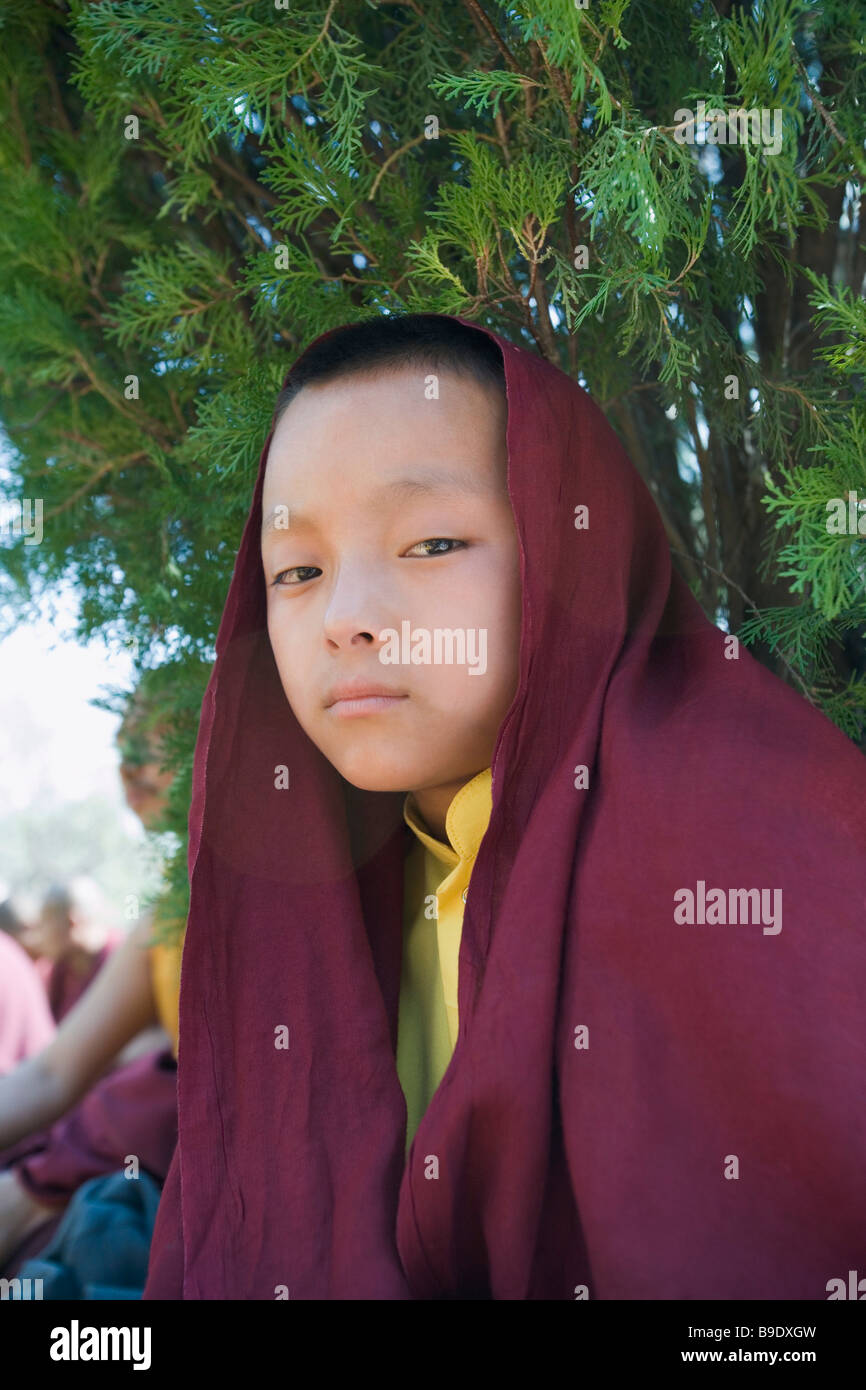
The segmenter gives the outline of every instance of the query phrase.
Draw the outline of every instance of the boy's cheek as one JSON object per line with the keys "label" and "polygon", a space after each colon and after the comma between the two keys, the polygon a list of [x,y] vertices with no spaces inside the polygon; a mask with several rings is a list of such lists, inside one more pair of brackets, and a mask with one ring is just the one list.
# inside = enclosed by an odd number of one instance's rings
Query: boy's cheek
{"label": "boy's cheek", "polygon": [[270,643],[280,681],[284,693],[291,706],[295,708],[297,693],[294,689],[289,674],[292,670],[297,668],[297,662],[293,662],[291,653],[285,641],[281,641],[279,635],[269,632]]}
{"label": "boy's cheek", "polygon": [[282,659],[284,661],[289,656],[291,643],[288,634],[281,630],[281,626],[275,618],[271,605],[269,604],[267,625],[268,635],[272,651],[279,667]]}

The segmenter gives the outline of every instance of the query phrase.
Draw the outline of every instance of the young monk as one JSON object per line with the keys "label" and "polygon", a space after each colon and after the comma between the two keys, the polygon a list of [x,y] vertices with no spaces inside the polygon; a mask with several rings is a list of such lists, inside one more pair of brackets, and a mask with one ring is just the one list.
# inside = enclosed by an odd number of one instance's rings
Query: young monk
{"label": "young monk", "polygon": [[[54,885],[44,897],[37,922],[32,931],[26,934],[23,943],[26,949],[34,955],[37,969],[43,981],[52,1014],[56,1022],[60,1022],[89,987],[121,939],[116,932],[107,932],[94,917],[92,901],[88,908],[88,889],[99,902],[99,891],[85,881],[67,885]],[[95,929],[104,939],[99,949],[89,949],[79,941],[80,932]]]}
{"label": "young monk", "polygon": [[293,365],[276,406],[225,608],[199,732],[190,823],[191,897],[180,1000],[179,1141],[157,1213],[147,1299],[825,1299],[827,1282],[866,1261],[866,1120],[861,1102],[866,1066],[866,831],[860,754],[827,719],[709,622],[673,567],[657,507],[599,410],[571,379],[527,350],[452,316],[388,317],[323,334]]}

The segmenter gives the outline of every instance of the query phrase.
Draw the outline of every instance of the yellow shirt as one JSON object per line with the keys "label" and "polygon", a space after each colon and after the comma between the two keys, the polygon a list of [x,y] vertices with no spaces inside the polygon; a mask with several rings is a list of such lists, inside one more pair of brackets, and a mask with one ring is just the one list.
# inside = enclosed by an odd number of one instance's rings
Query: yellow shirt
{"label": "yellow shirt", "polygon": [[160,1023],[172,1040],[172,1049],[176,1059],[178,1051],[180,971],[183,946],[183,938],[176,945],[156,944],[149,948],[149,962],[154,999]]}
{"label": "yellow shirt", "polygon": [[407,1154],[421,1119],[449,1063],[458,1037],[458,962],[464,907],[474,861],[489,822],[492,805],[490,768],[486,768],[463,785],[451,801],[446,816],[447,844],[431,835],[425,828],[412,792],[407,794],[404,804],[404,817],[417,839],[407,857],[404,882],[404,932],[398,1024],[397,1070],[407,1103]]}
{"label": "yellow shirt", "polygon": [[[473,865],[492,811],[490,767],[470,779],[454,796],[446,814],[446,832],[449,844],[435,838],[425,829],[411,792],[404,801],[404,817],[417,838],[407,858],[404,883],[404,938],[398,1025],[397,1071],[408,1103],[407,1152],[422,1116],[451,1059],[458,1033],[457,982],[463,907]],[[183,937],[174,945],[153,945],[149,950],[152,983],[159,1020],[171,1037],[175,1058],[178,1048],[180,970],[183,947]]]}

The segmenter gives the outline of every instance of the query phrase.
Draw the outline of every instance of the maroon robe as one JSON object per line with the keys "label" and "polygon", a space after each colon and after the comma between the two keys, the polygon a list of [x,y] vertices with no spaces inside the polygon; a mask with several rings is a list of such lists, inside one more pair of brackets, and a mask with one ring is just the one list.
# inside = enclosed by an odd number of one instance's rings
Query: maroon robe
{"label": "maroon robe", "polygon": [[48,1128],[27,1136],[15,1145],[0,1152],[0,1170],[13,1171],[24,1188],[38,1203],[58,1209],[58,1218],[34,1233],[9,1259],[0,1274],[10,1278],[23,1260],[46,1245],[66,1205],[79,1186],[90,1179],[123,1170],[129,1155],[136,1155],[140,1167],[160,1182],[165,1180],[177,1139],[176,1065],[171,1049],[159,1049],[143,1056],[102,1076],[75,1107]]}
{"label": "maroon robe", "polygon": [[[673,568],[661,518],[649,492],[595,403],[568,376],[499,337],[507,371],[509,490],[520,542],[523,603],[519,688],[498,732],[492,760],[492,815],[472,872],[459,953],[459,1041],[404,1163],[405,1105],[395,1065],[405,843],[401,796],[353,789],[304,735],[284,697],[268,641],[259,541],[265,450],[222,621],[197,744],[190,826],[191,903],[180,996],[179,1139],[157,1218],[146,1297],[182,1299],[546,1299],[826,1299],[826,1281],[866,1264],[866,827],[862,756],[828,719],[714,627]],[[766,915],[722,924],[705,907],[713,889],[737,906],[746,890],[766,890]],[[289,766],[292,792],[275,788],[275,766]],[[683,921],[686,889],[705,910]],[[274,1048],[279,1026],[289,1027],[289,1049]],[[575,526],[578,506],[588,507],[588,528]]]}
{"label": "maroon robe", "polygon": [[58,1023],[65,1017],[89,987],[118,943],[111,941],[97,951],[86,951],[74,947],[55,960],[40,959],[36,963],[42,977],[52,1015]]}

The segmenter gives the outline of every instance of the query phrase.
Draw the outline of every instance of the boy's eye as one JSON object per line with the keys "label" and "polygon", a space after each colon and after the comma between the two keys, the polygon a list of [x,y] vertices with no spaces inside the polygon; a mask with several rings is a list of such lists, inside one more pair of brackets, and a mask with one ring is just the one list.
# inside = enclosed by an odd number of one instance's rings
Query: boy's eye
{"label": "boy's eye", "polygon": [[[272,582],[272,586],[293,587],[306,581],[311,574],[321,574],[321,570],[313,566],[297,566],[282,571],[277,574]],[[466,548],[466,542],[450,538],[432,538],[417,543],[409,548],[408,555],[422,547],[439,547]],[[434,551],[428,551],[420,558],[425,558],[437,554],[446,554],[451,553],[451,549],[441,549]],[[295,578],[285,578],[288,576],[295,576]]]}
{"label": "boy's eye", "polygon": [[300,579],[286,581],[286,586],[290,586],[294,584],[303,582],[307,575],[303,575],[302,571],[309,571],[321,573],[316,567],[308,566],[299,566],[282,571],[276,575],[272,582],[273,586],[279,586],[283,584],[284,577],[288,575],[302,575]]}
{"label": "boy's eye", "polygon": [[[465,547],[466,543],[460,540],[456,540],[448,538],[433,538],[416,543],[410,550],[416,550],[420,547],[434,546]],[[440,550],[435,552],[427,552],[428,555],[435,554],[446,554],[452,552],[445,550]]]}
{"label": "boy's eye", "polygon": [[[273,587],[292,588],[297,584],[303,584],[310,573],[321,574],[321,570],[314,564],[297,564],[290,570],[280,570],[272,582]],[[407,555],[425,545],[438,545],[453,546],[466,548],[466,541],[454,541],[448,537],[433,537],[428,541],[418,541],[407,550]],[[453,550],[428,550],[427,554],[420,559],[428,559],[435,555],[450,555]],[[285,574],[295,574],[300,576],[295,580],[285,580]]]}

